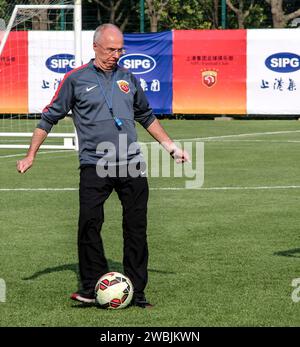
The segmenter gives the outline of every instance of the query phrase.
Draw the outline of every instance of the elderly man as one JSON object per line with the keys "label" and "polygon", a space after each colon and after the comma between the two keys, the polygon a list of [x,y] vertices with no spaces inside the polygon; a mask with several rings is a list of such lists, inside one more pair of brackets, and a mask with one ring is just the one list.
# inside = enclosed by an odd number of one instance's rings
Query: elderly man
{"label": "elderly man", "polygon": [[[146,287],[148,278],[147,268],[148,264],[147,223],[148,182],[144,173],[145,167],[137,140],[135,121],[139,122],[179,163],[189,160],[188,154],[176,146],[164,130],[154,115],[139,84],[132,74],[117,65],[118,60],[123,53],[123,35],[119,28],[111,24],[105,24],[96,28],[93,40],[94,58],[88,63],[66,74],[51,102],[43,111],[40,121],[35,129],[27,155],[24,159],[17,162],[17,170],[23,174],[32,166],[37,152],[53,126],[71,110],[79,141],[80,181],[79,198],[80,208],[78,228],[78,253],[81,288],[71,295],[71,299],[90,304],[95,302],[95,285],[100,276],[109,271],[101,236],[101,229],[104,219],[103,205],[114,189],[117,193],[123,207],[123,262],[124,272],[132,281],[134,288],[133,305],[147,309],[152,306],[146,299],[144,291]],[[134,163],[134,170],[128,168]]]}

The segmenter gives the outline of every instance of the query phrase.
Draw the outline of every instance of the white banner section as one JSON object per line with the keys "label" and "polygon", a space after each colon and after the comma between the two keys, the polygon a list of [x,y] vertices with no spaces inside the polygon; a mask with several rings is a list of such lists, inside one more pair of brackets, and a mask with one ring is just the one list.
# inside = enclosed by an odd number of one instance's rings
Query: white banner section
{"label": "white banner section", "polygon": [[300,114],[300,108],[299,104],[300,94],[300,39],[299,30],[291,29],[273,29],[265,30],[247,30],[247,114]]}
{"label": "white banner section", "polygon": [[[66,73],[75,67],[74,50],[74,33],[70,31],[33,31],[28,33],[28,52],[29,60],[28,87],[29,113],[41,113],[44,108],[50,103],[58,88],[61,81]],[[92,43],[93,37],[93,32],[82,32],[82,48],[83,54],[82,59],[83,63],[87,63],[94,55]]]}

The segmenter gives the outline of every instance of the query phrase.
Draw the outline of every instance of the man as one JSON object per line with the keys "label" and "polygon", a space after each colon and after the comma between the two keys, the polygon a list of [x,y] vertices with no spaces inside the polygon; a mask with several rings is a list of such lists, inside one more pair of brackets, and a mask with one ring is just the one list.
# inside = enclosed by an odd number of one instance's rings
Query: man
{"label": "man", "polygon": [[[123,231],[124,247],[123,262],[124,272],[132,281],[134,288],[133,305],[145,308],[153,306],[146,300],[144,292],[147,282],[148,251],[146,230],[147,220],[148,183],[144,173],[142,155],[136,142],[137,138],[134,122],[138,121],[179,163],[189,160],[188,154],[175,146],[154,115],[140,86],[132,74],[116,65],[123,52],[123,35],[119,28],[111,24],[103,24],[95,30],[93,41],[95,56],[90,62],[66,74],[51,102],[43,111],[40,122],[34,132],[26,158],[17,162],[17,170],[24,174],[32,165],[37,152],[53,126],[71,110],[79,140],[80,186],[79,192],[80,208],[78,228],[78,252],[81,289],[71,295],[71,299],[86,303],[95,303],[94,289],[98,278],[109,271],[100,233],[103,220],[103,204],[115,188],[122,204],[123,212]],[[133,164],[135,171],[128,167]]]}

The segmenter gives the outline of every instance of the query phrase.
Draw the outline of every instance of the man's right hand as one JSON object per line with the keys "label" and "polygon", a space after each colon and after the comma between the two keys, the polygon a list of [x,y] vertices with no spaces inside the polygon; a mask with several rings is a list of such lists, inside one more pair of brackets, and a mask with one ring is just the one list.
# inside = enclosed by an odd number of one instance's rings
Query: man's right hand
{"label": "man's right hand", "polygon": [[29,157],[25,157],[24,159],[17,161],[16,165],[17,169],[18,172],[23,174],[24,173],[33,165],[33,159]]}
{"label": "man's right hand", "polygon": [[16,168],[17,166],[17,171],[23,174],[24,173],[33,165],[33,162],[37,152],[40,146],[46,138],[47,137],[47,133],[44,129],[36,128],[34,132],[32,137],[31,142],[27,155],[24,159],[17,161]]}

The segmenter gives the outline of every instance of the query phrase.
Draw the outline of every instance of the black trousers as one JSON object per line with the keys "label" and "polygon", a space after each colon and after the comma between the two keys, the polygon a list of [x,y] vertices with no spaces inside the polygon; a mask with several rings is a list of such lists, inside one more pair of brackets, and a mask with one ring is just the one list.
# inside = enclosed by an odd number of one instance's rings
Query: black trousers
{"label": "black trousers", "polygon": [[101,276],[109,271],[101,236],[101,228],[104,221],[104,214],[103,209],[104,203],[114,189],[117,193],[122,205],[123,211],[123,264],[124,274],[128,276],[132,282],[134,287],[134,292],[136,296],[143,295],[147,283],[148,275],[147,271],[148,259],[148,250],[146,230],[147,226],[147,207],[149,191],[147,177],[108,177],[102,178],[97,175],[96,166],[86,166],[80,168],[80,187],[79,191],[80,207],[78,231],[78,250],[80,278],[83,292],[93,292],[97,281]]}

